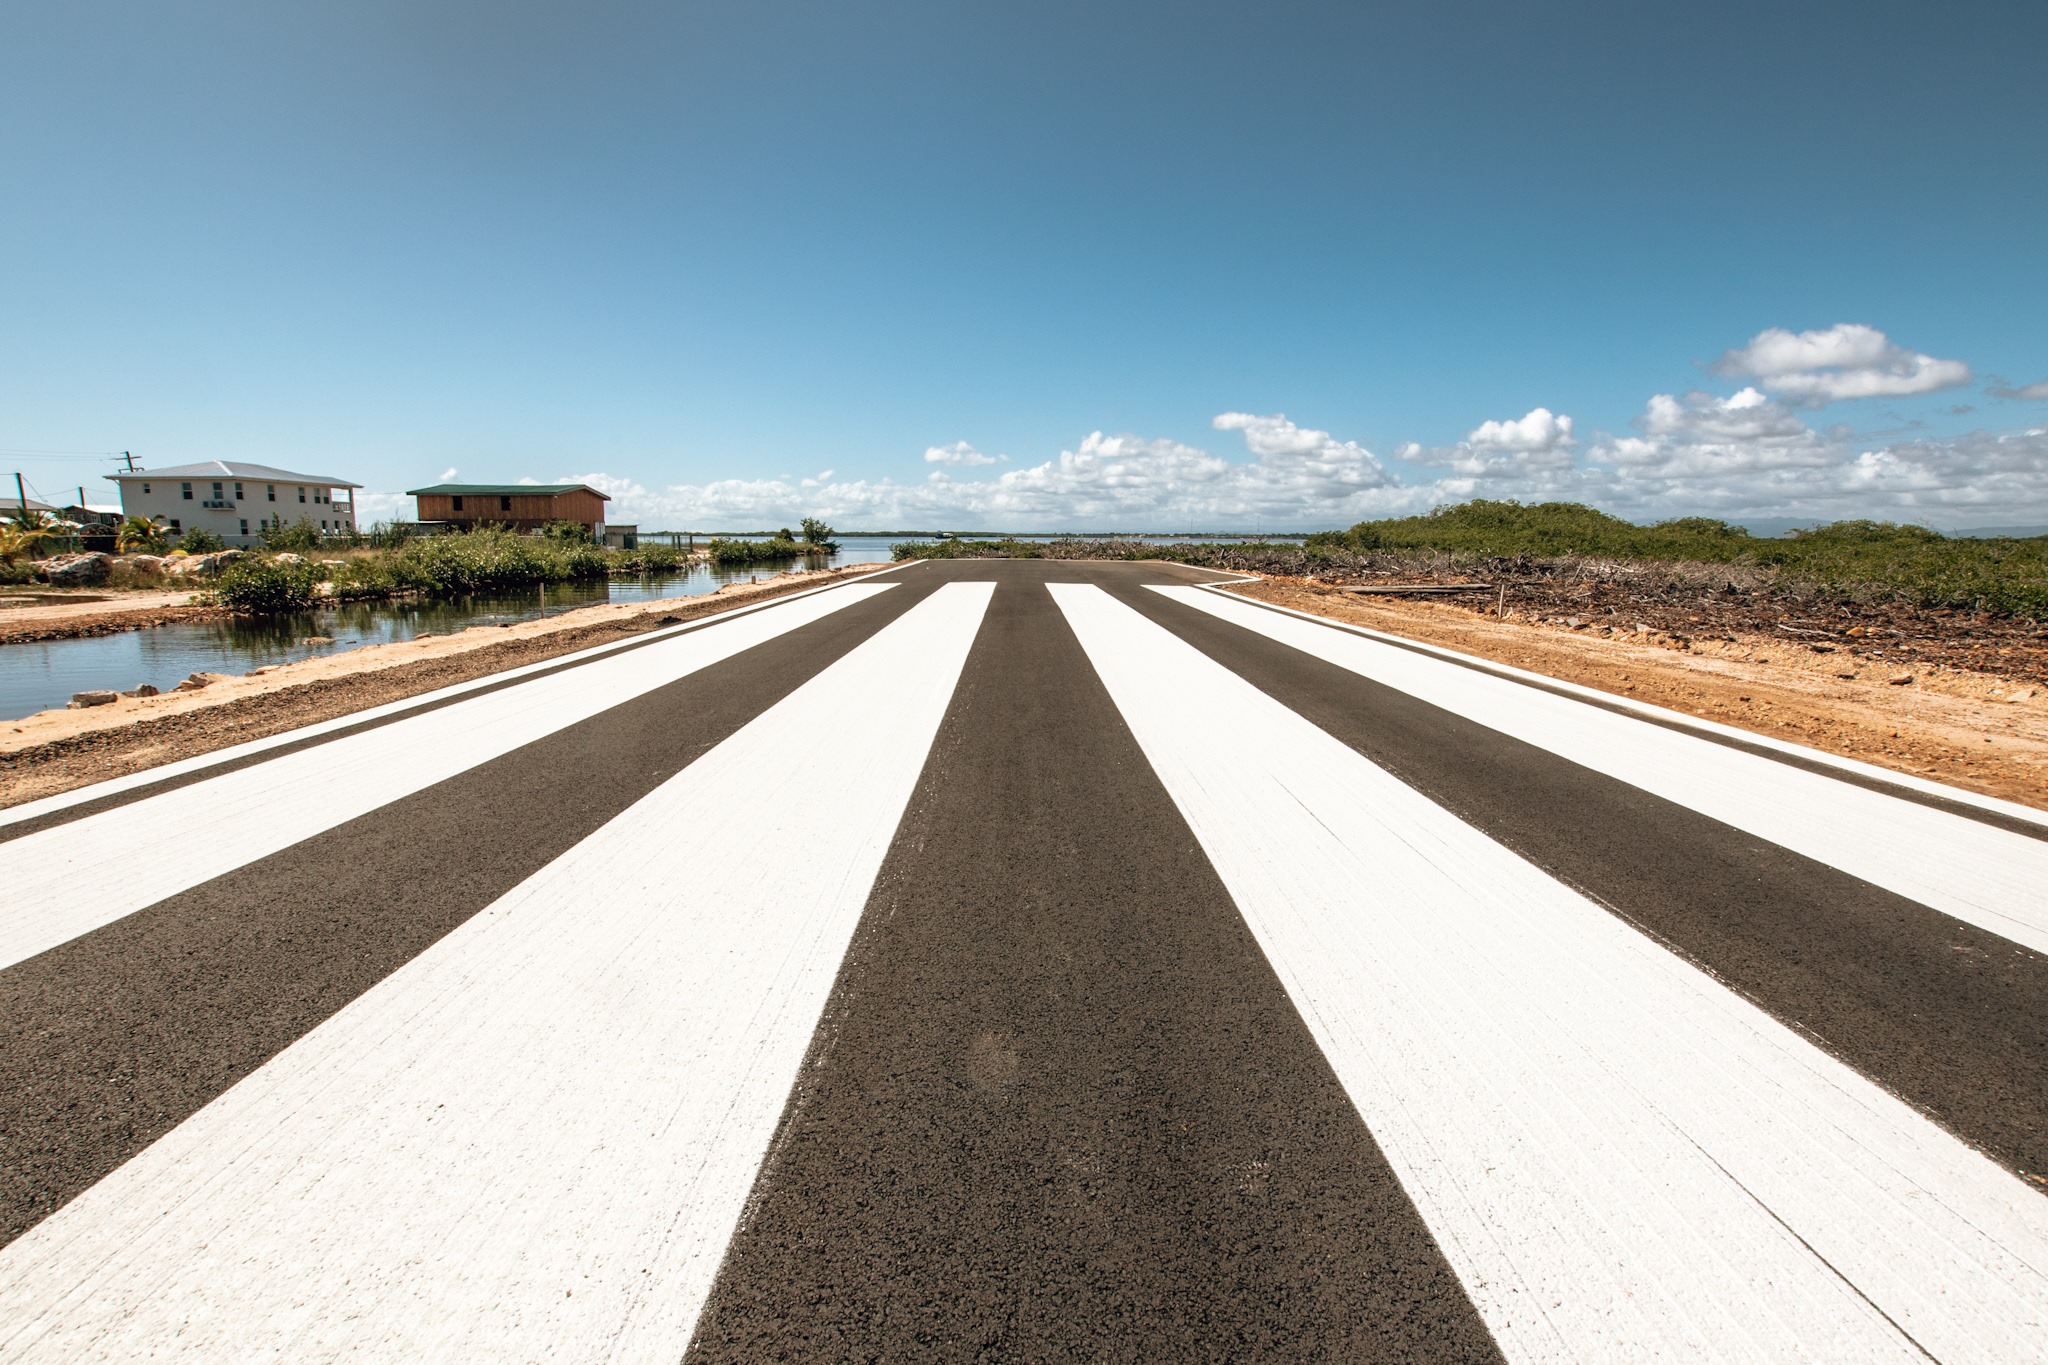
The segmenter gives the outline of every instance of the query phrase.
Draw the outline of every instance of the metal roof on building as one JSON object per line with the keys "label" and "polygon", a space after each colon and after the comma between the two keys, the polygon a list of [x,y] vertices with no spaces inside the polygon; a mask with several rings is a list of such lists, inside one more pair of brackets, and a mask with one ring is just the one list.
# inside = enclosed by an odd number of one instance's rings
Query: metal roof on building
{"label": "metal roof on building", "polygon": [[285,483],[312,486],[359,488],[363,485],[327,475],[304,474],[275,467],[243,462],[210,461],[205,463],[150,469],[123,470],[103,476],[118,482],[134,480],[199,479],[232,478],[248,482]]}
{"label": "metal roof on building", "polygon": [[610,496],[585,484],[540,485],[533,484],[494,485],[449,483],[408,490],[406,496],[435,495],[515,496],[553,496],[579,491],[591,493],[607,501]]}

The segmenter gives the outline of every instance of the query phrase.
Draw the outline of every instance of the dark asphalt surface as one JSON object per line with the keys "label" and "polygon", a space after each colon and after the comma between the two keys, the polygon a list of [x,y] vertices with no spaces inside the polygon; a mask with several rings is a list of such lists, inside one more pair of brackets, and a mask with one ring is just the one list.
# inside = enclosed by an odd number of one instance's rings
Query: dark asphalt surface
{"label": "dark asphalt surface", "polygon": [[1346,670],[1147,591],[1119,591],[1120,598],[1492,838],[1631,922],[2011,1168],[2048,1171],[2048,959],[1981,929]]}
{"label": "dark asphalt surface", "polygon": [[[697,1331],[692,1361],[956,1359],[1141,1361],[1159,1359],[1494,1360],[1492,1342],[1227,895],[1031,567],[999,565],[995,597],[923,777],[884,866],[773,1155]],[[1059,580],[1148,577],[1061,569]]]}
{"label": "dark asphalt surface", "polygon": [[[2048,962],[2005,940],[1151,592],[1141,585],[1214,578],[1175,566],[962,560],[891,575],[897,588],[0,972],[0,1244],[33,1225],[949,580],[999,583],[923,776],[895,838],[691,1347],[691,1359],[1498,1359],[1492,1340],[1042,584],[1093,581],[1463,819],[1660,940],[2009,1167],[2048,1168]],[[795,795],[766,778],[756,800]]]}
{"label": "dark asphalt surface", "polygon": [[820,620],[0,972],[0,1242],[11,1240],[684,767],[919,600],[930,587],[905,581],[900,587]]}

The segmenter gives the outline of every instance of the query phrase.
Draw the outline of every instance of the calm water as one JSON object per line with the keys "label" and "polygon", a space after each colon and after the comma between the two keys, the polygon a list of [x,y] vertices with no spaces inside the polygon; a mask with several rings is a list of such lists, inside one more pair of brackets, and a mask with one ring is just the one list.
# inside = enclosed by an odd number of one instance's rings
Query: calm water
{"label": "calm water", "polygon": [[[0,646],[0,717],[16,718],[65,705],[76,692],[97,689],[128,690],[147,682],[166,692],[194,672],[241,674],[263,667],[431,634],[443,635],[472,626],[523,621],[591,605],[707,594],[728,582],[773,576],[775,566],[726,571],[700,565],[681,575],[550,586],[520,594],[439,601],[359,604],[292,617],[181,623],[103,636]],[[890,541],[848,537],[829,564],[888,561]]]}
{"label": "calm water", "polygon": [[[285,618],[184,623],[105,636],[0,646],[0,717],[14,718],[65,705],[76,692],[97,689],[129,690],[147,682],[166,692],[195,671],[234,674],[369,645],[451,633],[471,626],[522,621],[590,605],[707,594],[727,582],[774,574],[774,567],[725,571],[701,565],[682,575],[563,585],[507,596],[427,602],[361,604]],[[830,565],[889,561],[893,537],[843,536]],[[1133,536],[1155,544],[1187,540],[1191,537]],[[1199,541],[1244,539],[1200,536]],[[1020,539],[1049,540],[1054,536],[1027,536]]]}

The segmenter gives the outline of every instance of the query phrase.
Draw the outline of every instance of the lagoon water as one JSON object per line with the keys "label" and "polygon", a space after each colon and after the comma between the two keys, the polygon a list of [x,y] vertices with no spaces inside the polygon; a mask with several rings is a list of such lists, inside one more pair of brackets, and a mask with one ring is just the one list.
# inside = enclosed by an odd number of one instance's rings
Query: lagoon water
{"label": "lagoon water", "polygon": [[[289,617],[180,623],[101,636],[0,646],[0,718],[12,719],[65,705],[76,692],[97,689],[128,690],[147,682],[166,692],[194,672],[244,674],[254,669],[428,634],[443,635],[473,626],[517,622],[607,602],[629,602],[708,594],[728,582],[773,574],[775,566],[717,570],[700,564],[685,573],[668,576],[550,585],[545,589],[494,597],[356,604]],[[888,561],[890,539],[844,537],[828,565]]]}
{"label": "lagoon water", "polygon": [[[511,595],[425,602],[364,603],[290,617],[182,623],[108,635],[0,647],[0,718],[12,719],[65,705],[76,692],[96,689],[129,690],[147,682],[166,692],[195,671],[235,674],[369,645],[449,633],[473,626],[522,621],[590,605],[707,594],[725,583],[776,572],[772,566],[723,570],[700,565],[679,575],[556,585]],[[889,561],[893,542],[924,537],[842,535],[828,566]],[[1226,535],[1127,536],[1150,543],[1237,541],[1247,537]],[[1024,535],[1018,539],[1050,541],[1054,535]]]}

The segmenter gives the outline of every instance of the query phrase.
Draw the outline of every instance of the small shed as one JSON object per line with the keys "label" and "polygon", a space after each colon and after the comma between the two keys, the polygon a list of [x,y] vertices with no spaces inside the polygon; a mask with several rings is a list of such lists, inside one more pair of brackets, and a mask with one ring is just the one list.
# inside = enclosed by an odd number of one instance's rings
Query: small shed
{"label": "small shed", "polygon": [[491,524],[522,531],[539,530],[553,523],[569,522],[582,526],[597,541],[604,539],[606,494],[583,484],[555,485],[522,484],[498,485],[440,484],[408,491],[416,500],[419,522],[441,522],[464,531]]}

